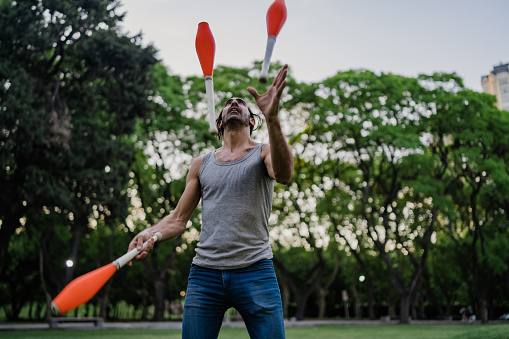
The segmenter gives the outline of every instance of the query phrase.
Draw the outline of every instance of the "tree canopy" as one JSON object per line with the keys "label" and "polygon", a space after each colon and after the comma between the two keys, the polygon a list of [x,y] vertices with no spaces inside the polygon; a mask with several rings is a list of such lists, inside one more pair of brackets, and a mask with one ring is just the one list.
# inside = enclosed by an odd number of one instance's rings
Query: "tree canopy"
{"label": "tree canopy", "polygon": [[[316,83],[300,83],[292,77],[291,66],[280,112],[283,127],[295,157],[295,173],[289,185],[276,184],[270,226],[270,236],[286,317],[379,317],[387,314],[408,323],[409,318],[453,317],[461,306],[472,305],[483,322],[496,317],[508,304],[509,256],[507,252],[509,199],[505,193],[509,187],[508,153],[508,112],[497,110],[493,97],[466,89],[457,74],[434,74],[411,77],[360,70],[340,72]],[[116,0],[38,0],[0,2],[0,235],[0,305],[6,318],[15,320],[28,308],[29,319],[47,316],[49,302],[71,279],[107,263],[124,253],[133,235],[173,211],[181,196],[191,159],[221,145],[208,131],[204,81],[201,76],[182,77],[171,73],[155,56],[154,46],[143,46],[141,35],[127,36],[118,29],[123,16]],[[201,225],[199,206],[181,237],[159,244],[146,260],[118,273],[89,304],[75,311],[115,318],[163,319],[177,316],[186,291],[186,281]],[[257,109],[246,89],[249,85],[264,93],[257,79],[261,62],[239,68],[217,65],[214,74],[216,111],[229,96],[244,97],[256,113]],[[257,142],[269,142],[264,125],[252,135]],[[273,77],[280,64],[271,67]]]}

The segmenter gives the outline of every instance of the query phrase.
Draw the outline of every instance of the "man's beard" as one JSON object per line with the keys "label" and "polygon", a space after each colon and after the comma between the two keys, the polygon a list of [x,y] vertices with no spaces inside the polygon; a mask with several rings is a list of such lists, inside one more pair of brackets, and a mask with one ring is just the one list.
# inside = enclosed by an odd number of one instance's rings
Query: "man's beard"
{"label": "man's beard", "polygon": [[223,119],[223,124],[224,130],[229,130],[233,131],[237,130],[241,130],[243,129],[250,124],[250,117],[248,116],[243,115],[241,116],[232,116],[227,118],[229,119]]}

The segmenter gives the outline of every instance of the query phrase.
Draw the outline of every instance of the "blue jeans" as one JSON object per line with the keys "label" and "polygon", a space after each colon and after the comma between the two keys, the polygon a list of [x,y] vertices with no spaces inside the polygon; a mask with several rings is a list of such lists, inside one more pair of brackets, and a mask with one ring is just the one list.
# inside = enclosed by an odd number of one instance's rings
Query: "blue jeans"
{"label": "blue jeans", "polygon": [[265,259],[245,268],[229,270],[216,270],[193,265],[190,272],[185,300],[182,331],[182,339],[194,339],[217,338],[221,327],[225,311],[231,307],[235,308],[241,315],[251,338],[274,339],[285,338],[284,323],[280,293],[273,265],[271,260]]}

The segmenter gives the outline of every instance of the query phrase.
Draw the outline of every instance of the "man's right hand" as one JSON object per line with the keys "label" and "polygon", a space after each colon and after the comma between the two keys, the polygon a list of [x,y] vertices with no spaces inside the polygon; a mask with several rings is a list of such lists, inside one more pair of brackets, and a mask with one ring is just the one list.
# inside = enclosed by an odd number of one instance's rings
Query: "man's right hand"
{"label": "man's right hand", "polygon": [[[147,230],[144,230],[136,235],[132,240],[129,245],[128,250],[128,252],[134,249],[138,249],[138,251],[142,251],[133,259],[137,260],[141,260],[144,259],[153,248],[154,244],[155,243],[150,234]],[[143,246],[143,243],[147,241],[148,240],[150,240],[144,250],[142,250]],[[129,262],[128,265],[131,266],[133,262]]]}

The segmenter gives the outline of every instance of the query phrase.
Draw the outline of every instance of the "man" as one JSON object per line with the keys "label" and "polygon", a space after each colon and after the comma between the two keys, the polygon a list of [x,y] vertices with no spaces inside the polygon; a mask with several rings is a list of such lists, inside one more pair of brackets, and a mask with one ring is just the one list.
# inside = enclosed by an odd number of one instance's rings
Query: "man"
{"label": "man", "polygon": [[[155,225],[139,233],[130,243],[129,249],[139,248],[157,232],[161,233],[164,239],[174,238],[183,232],[195,208],[202,198],[202,228],[189,278],[184,307],[183,326],[183,338],[217,338],[225,311],[233,306],[242,316],[251,338],[285,338],[284,325],[280,294],[272,262],[272,253],[269,242],[268,224],[272,203],[274,181],[286,184],[290,182],[293,172],[293,157],[288,144],[282,132],[278,115],[280,97],[286,85],[287,64],[279,72],[273,83],[265,94],[261,95],[251,86],[247,89],[264,115],[267,124],[270,145],[259,144],[251,139],[252,130],[256,123],[255,116],[241,98],[232,98],[227,101],[216,122],[223,145],[219,149],[199,157],[192,162],[187,178],[184,192],[175,210]],[[140,260],[144,258],[154,246],[151,240],[146,249],[134,259]]]}

